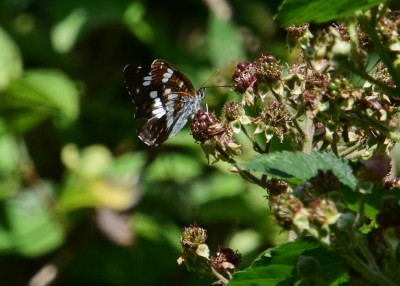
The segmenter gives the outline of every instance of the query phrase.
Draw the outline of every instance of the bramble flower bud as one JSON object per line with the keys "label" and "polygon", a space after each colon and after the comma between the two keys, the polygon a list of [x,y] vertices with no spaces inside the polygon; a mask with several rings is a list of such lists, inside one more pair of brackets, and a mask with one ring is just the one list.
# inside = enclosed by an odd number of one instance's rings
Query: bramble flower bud
{"label": "bramble flower bud", "polygon": [[309,207],[308,208],[310,215],[310,222],[312,222],[318,226],[330,225],[336,223],[339,218],[341,214],[338,211],[334,202],[329,199],[317,199],[310,203]]}
{"label": "bramble flower bud", "polygon": [[285,193],[275,196],[270,196],[270,205],[271,211],[277,224],[278,224],[285,229],[290,229],[293,225],[293,221],[297,213],[303,209],[303,203],[296,197],[290,193]]}
{"label": "bramble flower bud", "polygon": [[243,93],[249,88],[253,88],[254,84],[255,84],[257,79],[254,74],[253,65],[253,63],[247,62],[242,62],[237,65],[237,68],[232,77],[233,82],[234,80],[235,91],[239,93]]}
{"label": "bramble flower bud", "polygon": [[385,41],[385,42],[389,43],[389,47],[388,48],[392,51],[398,52],[399,50],[399,41],[400,13],[397,11],[390,11],[383,17],[382,17],[378,23],[377,30],[379,30],[382,37]]}
{"label": "bramble flower bud", "polygon": [[300,96],[300,99],[303,104],[304,108],[307,110],[317,110],[318,106],[318,101],[320,100],[321,96],[321,92],[317,90],[314,89],[310,90],[306,89]]}
{"label": "bramble flower bud", "polygon": [[182,247],[181,256],[176,260],[179,265],[185,264],[188,270],[196,272],[200,275],[204,275],[209,273],[209,250],[208,246],[205,242],[207,237],[207,233],[205,229],[199,227],[195,224],[184,228],[182,233],[181,240]]}
{"label": "bramble flower bud", "polygon": [[237,70],[238,72],[242,72],[249,68],[250,67],[254,66],[253,65],[253,63],[249,62],[241,62],[237,64]]}
{"label": "bramble flower bud", "polygon": [[220,269],[224,269],[225,271],[226,267],[224,265],[225,263],[229,263],[236,269],[239,264],[241,260],[241,255],[237,250],[236,252],[229,248],[219,247],[218,252],[217,252],[215,257],[211,257],[211,264],[217,271]]}
{"label": "bramble flower bud", "polygon": [[320,92],[324,92],[327,90],[328,82],[329,84],[328,76],[325,74],[320,73],[318,72],[314,72],[314,73],[307,75],[306,78],[307,89],[310,90],[316,89],[320,91]]}
{"label": "bramble flower bud", "polygon": [[378,63],[375,69],[372,74],[373,77],[378,80],[384,83],[388,86],[391,87],[395,87],[395,84],[391,75],[388,71],[387,67],[381,62],[379,63]]}
{"label": "bramble flower bud", "polygon": [[[348,31],[347,26],[342,23],[338,23],[333,25],[334,29],[339,32],[341,40],[348,42],[350,42],[350,37]],[[363,47],[369,44],[369,39],[367,34],[363,31],[359,25],[357,25],[356,29],[357,33],[357,37],[358,45],[361,47]]]}
{"label": "bramble flower bud", "polygon": [[228,156],[241,154],[240,146],[234,141],[232,128],[227,124],[218,120],[215,114],[207,112],[200,112],[196,114],[191,126],[192,134],[196,141],[200,142],[202,147],[205,152],[207,157],[211,155],[218,160],[221,159],[225,160],[229,160]]}
{"label": "bramble flower bud", "polygon": [[289,187],[287,183],[281,180],[275,179],[274,179],[267,180],[266,185],[266,186],[268,193],[272,196],[276,196],[288,192]]}
{"label": "bramble flower bud", "polygon": [[331,170],[326,171],[318,170],[318,174],[309,180],[312,186],[312,187],[316,192],[318,195],[327,194],[331,192],[336,191],[340,189],[341,184],[339,180],[333,173]]}
{"label": "bramble flower bud", "polygon": [[264,82],[269,83],[275,82],[281,78],[282,71],[282,67],[279,62],[274,56],[270,55],[262,55],[255,61],[254,65],[255,71],[255,75],[257,79]]}
{"label": "bramble flower bud", "polygon": [[387,180],[386,180],[384,184],[385,189],[387,190],[391,190],[395,188],[400,188],[400,178],[392,178]]}
{"label": "bramble flower bud", "polygon": [[202,112],[197,113],[194,118],[191,127],[192,134],[195,140],[202,143],[209,139],[213,138],[215,136],[224,132],[224,128],[219,122],[217,118],[214,113],[205,112],[201,111]]}
{"label": "bramble flower bud", "polygon": [[235,102],[228,102],[224,105],[223,110],[224,115],[225,113],[225,118],[229,121],[233,121],[239,118],[245,114],[245,112],[243,108],[239,103]]}
{"label": "bramble flower bud", "polygon": [[371,182],[381,182],[389,173],[391,169],[391,166],[390,159],[387,155],[383,154],[378,154],[374,155],[366,161],[365,161],[363,166],[357,173],[357,175],[360,179]]}
{"label": "bramble flower bud", "polygon": [[204,229],[199,227],[195,224],[196,225],[190,225],[189,227],[185,227],[182,234],[181,238],[181,242],[182,246],[192,248],[197,248],[199,245],[204,244],[207,238],[207,231]]}
{"label": "bramble flower bud", "polygon": [[253,121],[258,125],[256,129],[253,134],[263,133],[264,131],[267,143],[275,135],[281,141],[283,140],[283,136],[289,131],[289,122],[291,121],[290,114],[283,107],[279,102],[275,101],[270,101],[267,105],[260,113],[260,116]]}
{"label": "bramble flower bud", "polygon": [[241,255],[238,251],[234,252],[233,250],[229,248],[219,247],[218,251],[215,257],[210,257],[210,264],[213,270],[219,274],[215,276],[219,279],[212,284],[224,284],[232,278],[232,274],[236,271],[238,265],[241,259]]}
{"label": "bramble flower bud", "polygon": [[309,28],[309,24],[307,22],[306,24],[302,24],[298,26],[292,25],[288,26],[286,29],[287,34],[286,41],[289,48],[291,50],[295,47],[300,38],[305,37],[311,38],[312,36],[309,31],[308,28]]}
{"label": "bramble flower bud", "polygon": [[302,278],[311,278],[317,276],[317,275],[319,271],[319,261],[315,258],[311,256],[308,256],[300,255],[296,266],[297,272]]}
{"label": "bramble flower bud", "polygon": [[282,71],[282,67],[277,59],[271,55],[261,55],[257,60],[252,63],[248,62],[242,62],[238,64],[236,70],[233,75],[232,78],[235,84],[235,91],[239,93],[243,93],[250,88],[256,90],[257,86],[256,87],[257,81],[268,83],[273,83],[281,78]]}

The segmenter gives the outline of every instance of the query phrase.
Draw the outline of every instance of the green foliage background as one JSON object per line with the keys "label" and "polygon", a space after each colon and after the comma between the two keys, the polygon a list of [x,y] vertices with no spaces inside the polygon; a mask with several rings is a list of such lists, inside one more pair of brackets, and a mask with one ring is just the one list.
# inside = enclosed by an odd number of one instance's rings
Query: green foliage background
{"label": "green foliage background", "polygon": [[[200,279],[177,265],[176,260],[180,254],[179,238],[182,227],[195,222],[208,230],[208,243],[214,252],[220,244],[239,250],[243,255],[243,268],[249,265],[257,253],[284,240],[286,236],[271,223],[264,191],[247,184],[236,174],[229,172],[228,165],[221,163],[209,166],[199,145],[194,142],[187,128],[158,149],[148,148],[137,139],[136,130],[141,122],[134,121],[131,103],[123,82],[122,69],[127,63],[148,64],[155,58],[164,58],[186,73],[197,88],[208,79],[207,85],[228,84],[237,62],[253,58],[260,52],[269,52],[282,59],[289,57],[282,31],[272,20],[280,1],[230,1],[227,6],[208,7],[205,1],[149,1],[3,0],[0,4],[0,278],[3,285],[43,285],[54,279],[54,285],[209,285],[213,281],[207,277]],[[226,100],[239,100],[238,96],[227,89],[209,89],[205,101],[211,110],[218,110]]]}

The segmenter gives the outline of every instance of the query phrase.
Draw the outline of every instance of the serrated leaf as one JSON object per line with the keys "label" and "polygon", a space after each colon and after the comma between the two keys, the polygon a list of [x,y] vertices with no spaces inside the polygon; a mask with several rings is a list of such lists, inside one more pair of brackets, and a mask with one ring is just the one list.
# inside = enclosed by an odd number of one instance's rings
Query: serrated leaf
{"label": "serrated leaf", "polygon": [[338,158],[332,153],[314,152],[310,154],[302,153],[296,153],[285,151],[282,152],[276,152],[257,156],[245,162],[239,164],[239,167],[250,170],[257,171],[276,177],[284,179],[298,179],[305,181],[311,178],[317,174],[319,169],[320,170],[326,171],[331,170],[343,184],[355,190],[356,185],[356,180],[352,174],[352,170],[345,159]]}
{"label": "serrated leaf", "polygon": [[262,285],[294,285],[295,282],[300,279],[296,272],[296,266],[300,255],[313,257],[318,260],[319,264],[318,274],[321,279],[328,283],[337,280],[341,277],[341,282],[345,282],[345,264],[339,256],[323,247],[311,240],[305,238],[305,240],[290,242],[283,244],[273,249],[268,250],[263,254],[246,270],[235,273],[233,278],[228,285],[240,286],[251,285],[255,286]]}
{"label": "serrated leaf", "polygon": [[299,24],[309,22],[322,23],[331,21],[354,15],[355,12],[361,10],[366,10],[386,1],[372,0],[337,0],[333,1],[319,0],[285,0],[281,6],[277,15],[277,19],[286,26],[293,24]]}

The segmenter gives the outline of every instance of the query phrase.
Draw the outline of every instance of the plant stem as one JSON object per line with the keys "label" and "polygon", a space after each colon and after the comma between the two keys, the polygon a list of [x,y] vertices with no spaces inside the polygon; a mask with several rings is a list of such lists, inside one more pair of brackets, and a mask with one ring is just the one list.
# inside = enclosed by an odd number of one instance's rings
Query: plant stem
{"label": "plant stem", "polygon": [[370,25],[365,16],[363,15],[362,15],[358,17],[359,22],[365,29],[371,39],[379,54],[381,58],[393,80],[395,84],[396,88],[395,91],[397,91],[391,94],[394,96],[399,97],[400,77],[400,76],[397,71],[393,64],[393,62],[390,57],[387,51],[387,50],[382,44],[378,34],[375,28],[375,26]]}
{"label": "plant stem", "polygon": [[270,89],[273,94],[278,101],[285,109],[290,115],[291,119],[294,124],[294,125],[302,137],[304,138],[306,137],[306,133],[305,132],[298,122],[295,115],[288,109],[281,95],[273,90],[272,86],[270,86]]}
{"label": "plant stem", "polygon": [[339,245],[343,257],[348,261],[350,265],[367,279],[371,282],[374,282],[381,286],[396,286],[397,284],[390,280],[381,272],[379,268],[372,267],[361,260],[356,254],[357,251],[351,246],[356,245],[359,249],[359,243],[354,243],[354,241],[349,242],[348,238],[344,238],[340,231],[336,231],[336,241]]}
{"label": "plant stem", "polygon": [[254,137],[253,135],[252,137],[252,135],[248,133],[247,129],[241,124],[241,129],[250,141],[253,143],[253,147],[256,152],[261,153],[265,153],[265,152],[257,142]]}
{"label": "plant stem", "polygon": [[237,168],[238,171],[241,177],[247,181],[257,185],[263,188],[265,188],[265,186],[261,180],[249,172],[240,168],[235,160],[226,153],[221,147],[217,145],[216,148],[220,153],[226,162],[230,163]]}
{"label": "plant stem", "polygon": [[306,124],[304,140],[302,149],[304,149],[302,151],[306,153],[311,153],[312,149],[314,133],[315,129],[313,119],[312,111],[307,111],[306,114]]}
{"label": "plant stem", "polygon": [[212,272],[214,276],[218,279],[218,282],[216,283],[219,283],[223,285],[227,285],[229,282],[229,280],[224,277],[224,276],[219,273],[212,267],[211,268]]}

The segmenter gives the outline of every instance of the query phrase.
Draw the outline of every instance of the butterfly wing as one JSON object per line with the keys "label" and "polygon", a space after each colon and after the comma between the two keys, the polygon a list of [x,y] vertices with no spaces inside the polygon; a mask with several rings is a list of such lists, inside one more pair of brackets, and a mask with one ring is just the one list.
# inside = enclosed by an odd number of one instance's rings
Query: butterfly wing
{"label": "butterfly wing", "polygon": [[152,146],[157,146],[178,132],[186,123],[192,109],[191,104],[196,96],[196,92],[191,82],[180,72],[164,60],[154,60],[150,68],[139,66],[127,65],[124,70],[125,82],[134,104],[134,112],[135,118],[144,117],[147,121],[138,133],[139,138],[146,144]]}

